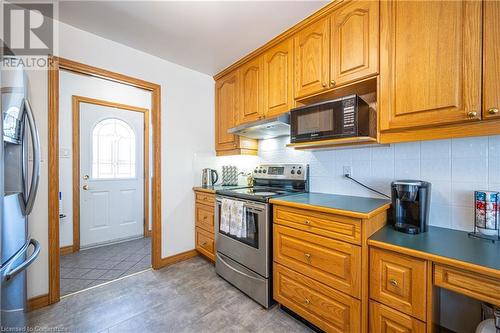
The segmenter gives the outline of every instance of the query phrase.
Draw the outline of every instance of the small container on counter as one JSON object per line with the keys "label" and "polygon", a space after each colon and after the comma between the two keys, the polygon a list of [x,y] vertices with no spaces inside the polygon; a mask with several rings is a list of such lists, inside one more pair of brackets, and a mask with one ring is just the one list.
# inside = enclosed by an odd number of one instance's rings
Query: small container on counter
{"label": "small container on counter", "polygon": [[488,239],[493,241],[500,240],[500,228],[499,224],[500,210],[499,206],[500,204],[500,192],[492,191],[474,191],[474,203],[475,207],[474,217],[475,221],[474,226],[474,231],[469,235],[476,237]]}

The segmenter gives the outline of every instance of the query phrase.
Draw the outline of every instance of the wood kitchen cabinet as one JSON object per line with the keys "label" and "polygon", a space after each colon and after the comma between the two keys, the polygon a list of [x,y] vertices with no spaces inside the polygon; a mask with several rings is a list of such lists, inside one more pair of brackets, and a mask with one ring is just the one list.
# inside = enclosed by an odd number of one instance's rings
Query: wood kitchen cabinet
{"label": "wood kitchen cabinet", "polygon": [[500,51],[499,47],[500,43],[500,1],[484,1],[484,39],[483,44],[484,56],[483,67],[484,65],[483,76],[483,87],[484,91],[483,100],[483,119],[500,119]]}
{"label": "wood kitchen cabinet", "polygon": [[215,204],[215,193],[209,190],[200,188],[194,188],[195,198],[195,247],[198,252],[213,262],[215,261],[215,245],[214,228],[215,222],[214,218]]}
{"label": "wood kitchen cabinet", "polygon": [[259,56],[249,61],[240,67],[240,106],[238,114],[237,123],[240,124],[261,119],[264,115],[263,108],[263,60],[263,56]]}
{"label": "wood kitchen cabinet", "polygon": [[216,81],[215,89],[216,97],[216,106],[215,110],[216,122],[216,150],[218,155],[257,154],[257,141],[244,138],[228,133],[228,130],[236,125],[236,121],[240,105],[240,79],[239,70],[236,70]]}
{"label": "wood kitchen cabinet", "polygon": [[378,74],[379,44],[379,1],[352,1],[336,10],[331,17],[331,66],[330,83],[331,87],[339,86]]}
{"label": "wood kitchen cabinet", "polygon": [[380,97],[379,106],[381,131],[475,121],[481,119],[481,55],[482,5],[481,1],[433,1],[429,2],[388,0],[380,2],[380,60]]}
{"label": "wood kitchen cabinet", "polygon": [[294,77],[295,87],[295,98],[300,98],[329,89],[330,49],[330,20],[328,17],[314,23],[298,32],[294,39],[295,69]]}
{"label": "wood kitchen cabinet", "polygon": [[333,14],[314,23],[299,31],[295,37],[295,70],[294,74],[295,88],[295,98],[298,99],[363,79],[378,74],[379,32],[379,1],[351,1],[335,10]]}
{"label": "wood kitchen cabinet", "polygon": [[289,111],[294,106],[293,91],[293,39],[287,39],[265,52],[263,56],[264,60],[264,112],[266,117],[276,116]]}

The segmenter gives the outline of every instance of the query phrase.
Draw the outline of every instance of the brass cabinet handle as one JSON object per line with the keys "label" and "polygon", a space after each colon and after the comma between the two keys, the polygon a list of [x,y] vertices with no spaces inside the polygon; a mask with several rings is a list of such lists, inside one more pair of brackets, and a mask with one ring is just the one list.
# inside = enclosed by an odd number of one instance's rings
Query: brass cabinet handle
{"label": "brass cabinet handle", "polygon": [[83,190],[89,190],[89,186],[87,185],[83,185],[82,189],[83,187]]}
{"label": "brass cabinet handle", "polygon": [[207,243],[206,241],[202,243],[203,248],[204,247],[208,244]]}
{"label": "brass cabinet handle", "polygon": [[307,306],[308,305],[310,304],[310,300],[307,298],[305,298],[304,302]]}
{"label": "brass cabinet handle", "polygon": [[398,286],[398,281],[394,279],[390,279],[389,282],[390,284],[396,287]]}
{"label": "brass cabinet handle", "polygon": [[476,118],[477,114],[477,112],[475,111],[471,111],[467,113],[467,116],[471,119]]}
{"label": "brass cabinet handle", "polygon": [[304,224],[309,225],[310,225],[311,222],[309,220],[305,220],[304,223]]}
{"label": "brass cabinet handle", "polygon": [[331,86],[335,86],[336,85],[336,81],[335,80],[331,80],[330,82]]}
{"label": "brass cabinet handle", "polygon": [[499,113],[499,109],[497,108],[490,108],[488,111],[489,114],[491,115],[495,115]]}
{"label": "brass cabinet handle", "polygon": [[327,86],[327,83],[325,82],[323,82],[322,86],[325,87]]}
{"label": "brass cabinet handle", "polygon": [[207,220],[207,216],[203,216],[203,220],[206,221]]}
{"label": "brass cabinet handle", "polygon": [[311,259],[311,254],[307,253],[305,253],[304,255],[308,261],[309,260]]}

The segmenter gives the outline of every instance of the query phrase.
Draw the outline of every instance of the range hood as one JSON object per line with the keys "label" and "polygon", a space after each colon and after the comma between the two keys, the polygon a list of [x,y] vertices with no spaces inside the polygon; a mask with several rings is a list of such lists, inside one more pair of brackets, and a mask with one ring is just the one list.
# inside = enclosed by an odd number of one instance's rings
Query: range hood
{"label": "range hood", "polygon": [[290,135],[290,118],[289,113],[287,113],[276,117],[264,119],[240,125],[229,129],[228,132],[232,134],[248,138],[255,139],[267,139]]}

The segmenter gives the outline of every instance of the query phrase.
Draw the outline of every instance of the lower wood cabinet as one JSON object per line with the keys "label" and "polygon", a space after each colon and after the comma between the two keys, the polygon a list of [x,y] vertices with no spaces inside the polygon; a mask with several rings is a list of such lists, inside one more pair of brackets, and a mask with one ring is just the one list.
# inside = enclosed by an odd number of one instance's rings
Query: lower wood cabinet
{"label": "lower wood cabinet", "polygon": [[425,323],[411,317],[411,316],[403,314],[389,307],[374,301],[370,301],[370,332],[377,333],[423,333],[426,331],[426,327]]}
{"label": "lower wood cabinet", "polygon": [[210,233],[196,226],[195,231],[195,237],[196,249],[197,251],[213,261],[215,261],[215,244],[213,234]]}
{"label": "lower wood cabinet", "polygon": [[198,252],[212,261],[215,261],[215,248],[214,225],[215,227],[214,214],[215,194],[208,192],[205,190],[195,190],[195,247]]}
{"label": "lower wood cabinet", "polygon": [[277,262],[304,274],[352,296],[359,298],[361,293],[361,285],[360,281],[361,271],[361,247],[344,242],[339,241],[278,225],[274,225],[273,231],[274,245],[274,260]]}
{"label": "lower wood cabinet", "polygon": [[370,253],[370,298],[395,308],[402,312],[415,317],[421,320],[425,321],[426,317],[426,285],[427,287],[426,261],[394,252],[371,248]]}
{"label": "lower wood cabinet", "polygon": [[275,263],[273,267],[273,287],[274,299],[283,305],[289,308],[307,320],[308,320],[326,332],[361,332],[360,316],[361,312],[361,305],[359,300],[339,292],[334,289],[283,266],[279,264]]}

